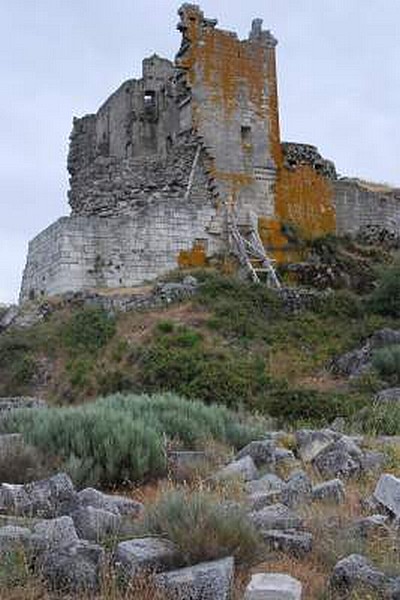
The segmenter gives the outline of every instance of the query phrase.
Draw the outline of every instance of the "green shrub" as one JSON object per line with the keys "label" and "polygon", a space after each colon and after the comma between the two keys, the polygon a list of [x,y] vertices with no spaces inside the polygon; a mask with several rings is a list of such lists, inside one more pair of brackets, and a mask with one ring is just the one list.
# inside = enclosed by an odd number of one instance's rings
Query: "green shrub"
{"label": "green shrub", "polygon": [[354,319],[362,317],[364,309],[362,299],[354,293],[348,290],[338,290],[331,293],[326,300],[322,303],[320,309],[318,306],[318,311],[326,315],[330,315],[340,317],[348,317]]}
{"label": "green shrub", "polygon": [[57,408],[23,411],[7,415],[1,425],[4,431],[17,431],[22,432],[26,441],[51,456],[58,457],[62,466],[73,475],[77,483],[84,485],[109,485],[140,480],[165,474],[166,464],[166,441],[172,440],[186,448],[191,449],[206,445],[210,439],[236,447],[241,447],[251,440],[259,437],[266,427],[264,422],[255,424],[221,406],[207,406],[200,402],[187,401],[173,394],[158,395],[154,397],[117,394],[79,407]]}
{"label": "green shrub", "polygon": [[368,306],[371,311],[379,314],[397,318],[400,317],[400,265],[396,265],[383,271],[380,275],[379,284],[375,291],[370,296]]}
{"label": "green shrub", "polygon": [[62,338],[65,345],[72,354],[87,353],[95,353],[104,346],[114,335],[116,331],[116,324],[115,319],[102,309],[88,307],[90,308],[84,308],[73,314],[70,320],[64,327],[62,333]]}
{"label": "green shrub", "polygon": [[180,550],[187,564],[194,564],[199,562],[213,560],[228,556],[234,556],[238,564],[250,564],[256,561],[260,562],[262,555],[262,540],[243,510],[239,508],[227,510],[213,494],[204,491],[191,493],[180,489],[165,494],[158,503],[148,509],[140,533],[164,536],[176,544]]}
{"label": "green shrub", "polygon": [[11,381],[13,385],[17,388],[21,386],[25,386],[29,384],[37,373],[37,363],[34,357],[30,354],[25,354],[16,359],[12,366],[11,371]]}
{"label": "green shrub", "polygon": [[382,378],[388,378],[395,383],[400,382],[400,345],[395,345],[387,347],[378,350],[374,353],[372,361],[373,366]]}
{"label": "green shrub", "polygon": [[281,314],[281,302],[275,293],[264,284],[253,284],[241,281],[236,278],[214,273],[198,274],[201,284],[196,301],[210,308],[214,314],[209,323],[210,327],[226,335],[247,339],[262,338],[271,319]]}
{"label": "green shrub", "polygon": [[67,362],[66,366],[66,370],[68,374],[69,380],[72,386],[78,388],[82,389],[87,386],[94,367],[94,362],[92,358],[80,357],[81,358],[76,358]]}
{"label": "green shrub", "polygon": [[[245,406],[250,407],[255,404],[265,395],[269,380],[266,374],[266,366],[262,358],[251,355],[244,355],[234,350],[217,350],[205,348],[199,345],[199,339],[194,336],[183,338],[187,340],[182,347],[182,339],[176,338],[167,343],[163,340],[152,344],[143,349],[139,358],[139,376],[140,383],[147,392],[162,391],[173,391],[188,398],[199,399],[209,403],[220,403],[233,407]],[[190,341],[191,346],[186,344]]]}
{"label": "green shrub", "polygon": [[350,399],[349,395],[344,395],[334,394],[308,389],[294,389],[284,384],[276,385],[276,389],[272,391],[266,402],[264,409],[270,416],[278,419],[281,424],[301,422],[305,422],[317,424],[328,424],[333,421],[336,417],[342,416],[346,417],[351,415],[364,406],[364,399],[356,397]]}
{"label": "green shrub", "polygon": [[157,325],[157,330],[162,333],[171,333],[174,331],[175,325],[172,321],[168,320],[163,320],[165,321],[160,321]]}

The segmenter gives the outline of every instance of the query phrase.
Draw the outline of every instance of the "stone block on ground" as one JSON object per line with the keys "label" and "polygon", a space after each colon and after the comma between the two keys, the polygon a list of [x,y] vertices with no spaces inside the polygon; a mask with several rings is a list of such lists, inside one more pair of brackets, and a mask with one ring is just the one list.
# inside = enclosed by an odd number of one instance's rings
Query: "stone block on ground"
{"label": "stone block on ground", "polygon": [[220,470],[214,475],[214,479],[218,481],[222,481],[236,478],[241,479],[246,482],[254,480],[258,478],[259,474],[253,460],[250,456],[246,456],[239,460],[231,462],[226,466]]}
{"label": "stone block on ground", "polygon": [[397,518],[400,517],[400,479],[390,474],[382,474],[379,480],[374,491],[373,498],[388,511]]}
{"label": "stone block on ground", "polygon": [[85,506],[90,506],[94,508],[100,509],[117,514],[135,517],[139,516],[143,510],[143,505],[139,502],[123,496],[108,494],[99,491],[93,488],[86,488],[78,493],[78,500],[80,505]]}
{"label": "stone block on ground", "polygon": [[57,548],[61,546],[77,543],[79,540],[72,518],[68,515],[53,519],[40,521],[33,526],[33,533],[34,545],[37,551],[53,548]]}
{"label": "stone block on ground", "polygon": [[307,532],[292,530],[262,530],[261,534],[264,541],[271,550],[291,555],[297,558],[302,558],[307,554],[312,551],[313,543],[313,537],[311,533]]}
{"label": "stone block on ground", "polygon": [[275,465],[275,456],[276,446],[274,442],[269,440],[263,440],[259,441],[253,441],[239,451],[234,459],[239,460],[249,455],[253,460],[256,467],[262,467],[274,469]]}
{"label": "stone block on ground", "polygon": [[292,474],[288,480],[282,491],[282,503],[292,508],[295,508],[299,506],[310,503],[312,498],[312,484],[310,479],[306,473],[302,471],[299,471]]}
{"label": "stone block on ground", "polygon": [[360,475],[362,471],[362,452],[354,442],[348,438],[341,437],[341,439],[328,446],[318,454],[312,463],[314,467],[323,477],[330,477],[334,478],[338,477],[349,478]]}
{"label": "stone block on ground", "polygon": [[207,562],[157,575],[155,578],[156,587],[161,590],[168,600],[184,599],[197,600],[231,600],[234,575],[234,562],[233,558],[227,558],[211,562]]}
{"label": "stone block on ground", "polygon": [[340,438],[340,434],[334,431],[326,429],[324,430],[308,430],[304,429],[296,432],[296,439],[298,447],[298,453],[301,459],[305,463],[311,463],[317,456],[321,452],[335,441]]}
{"label": "stone block on ground", "polygon": [[346,494],[345,489],[343,482],[339,479],[334,479],[314,486],[313,491],[313,500],[321,502],[339,504],[344,502]]}
{"label": "stone block on ground", "polygon": [[253,575],[251,580],[246,590],[244,600],[302,600],[302,586],[300,582],[289,575],[277,573],[262,573]]}
{"label": "stone block on ground", "polygon": [[51,518],[59,516],[69,512],[77,504],[77,495],[73,484],[69,476],[64,473],[60,473],[47,479],[33,482],[25,485],[24,488],[31,502],[31,514],[47,518]]}
{"label": "stone block on ground", "polygon": [[42,554],[36,564],[38,574],[45,579],[52,588],[67,593],[90,592],[98,590],[100,584],[102,572],[105,564],[105,555],[104,551],[100,546],[84,541],[79,541],[72,544],[59,547],[55,550],[51,549]]}
{"label": "stone block on ground", "polygon": [[115,565],[118,572],[124,579],[128,579],[135,577],[141,573],[157,571],[174,567],[180,560],[180,553],[173,543],[164,539],[151,537],[145,538],[138,538],[122,542],[118,544],[115,554]]}
{"label": "stone block on ground", "polygon": [[334,568],[330,580],[330,590],[341,598],[348,598],[352,591],[360,590],[364,593],[369,592],[377,593],[379,598],[393,598],[389,594],[390,590],[395,583],[394,579],[386,575],[371,564],[365,556],[353,554],[339,561]]}
{"label": "stone block on ground", "polygon": [[266,507],[259,511],[253,512],[249,515],[251,520],[257,528],[264,530],[280,530],[297,529],[302,527],[303,521],[301,517],[285,505],[279,503]]}
{"label": "stone block on ground", "polygon": [[400,387],[394,387],[396,388],[391,388],[383,390],[377,393],[374,398],[374,403],[378,404],[391,403],[400,403]]}
{"label": "stone block on ground", "polygon": [[285,482],[281,478],[274,474],[267,474],[259,479],[251,481],[246,484],[246,491],[250,494],[258,493],[281,492],[285,485]]}
{"label": "stone block on ground", "polygon": [[122,519],[121,515],[99,508],[95,508],[91,506],[83,506],[72,512],[71,516],[75,525],[79,537],[86,540],[98,542],[106,540],[108,538],[117,536],[121,530],[122,526]]}

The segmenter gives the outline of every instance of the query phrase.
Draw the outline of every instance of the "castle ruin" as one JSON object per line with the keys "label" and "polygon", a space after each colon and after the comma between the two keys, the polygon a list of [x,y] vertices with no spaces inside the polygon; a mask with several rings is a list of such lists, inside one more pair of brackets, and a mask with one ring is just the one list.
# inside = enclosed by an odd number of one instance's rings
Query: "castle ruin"
{"label": "castle ruin", "polygon": [[254,226],[267,252],[279,262],[296,260],[296,246],[287,231],[292,226],[304,240],[331,233],[356,235],[364,229],[400,237],[400,190],[367,185],[357,180],[338,178],[334,164],[322,158],[314,146],[282,142],[280,136],[275,37],[263,28],[261,19],[254,19],[248,39],[240,40],[235,33],[218,29],[216,20],[207,18],[196,4],[184,4],[179,11],[179,24],[182,40],[174,63],[155,54],[144,60],[142,79],[125,81],[106,101],[97,112],[74,120],[68,159],[70,181],[69,202],[72,215],[60,219],[38,235],[30,244],[21,290],[21,300],[95,288],[128,288],[155,278],[178,267],[192,267],[225,260],[231,252],[228,216],[233,214],[241,232]]}

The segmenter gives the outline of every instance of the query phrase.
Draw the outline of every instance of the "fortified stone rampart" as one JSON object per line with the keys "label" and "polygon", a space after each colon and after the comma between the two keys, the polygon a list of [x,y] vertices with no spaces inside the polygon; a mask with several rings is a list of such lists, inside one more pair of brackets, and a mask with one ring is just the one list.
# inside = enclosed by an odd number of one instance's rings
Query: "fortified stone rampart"
{"label": "fortified stone rampart", "polygon": [[31,241],[21,291],[21,299],[96,288],[130,287],[159,276],[174,268],[204,265],[211,259],[231,253],[229,226],[233,215],[241,231],[245,232],[255,225],[267,252],[280,262],[295,262],[301,258],[301,248],[296,243],[296,236],[307,240],[331,233],[356,235],[366,231],[370,236],[400,239],[400,191],[368,185],[360,181],[338,178],[334,164],[322,157],[312,144],[281,143],[276,60],[276,40],[259,19],[254,19],[248,39],[241,40],[235,33],[217,28],[217,20],[206,18],[198,5],[184,4],[179,11],[179,29],[182,35],[181,44],[174,63],[155,54],[142,62],[142,78],[127,80],[106,100],[96,113],[74,119],[68,158],[70,217],[62,218]]}

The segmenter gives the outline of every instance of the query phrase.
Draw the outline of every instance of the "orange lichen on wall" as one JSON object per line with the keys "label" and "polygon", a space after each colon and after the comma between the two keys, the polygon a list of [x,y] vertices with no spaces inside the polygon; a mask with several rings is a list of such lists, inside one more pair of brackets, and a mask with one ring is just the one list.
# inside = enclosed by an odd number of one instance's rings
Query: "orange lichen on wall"
{"label": "orange lichen on wall", "polygon": [[188,250],[181,250],[178,257],[178,264],[180,268],[187,268],[202,267],[207,264],[207,257],[205,248],[204,244],[198,242],[193,245],[192,249]]}
{"label": "orange lichen on wall", "polygon": [[283,223],[294,224],[303,239],[310,240],[336,231],[336,215],[334,206],[333,189],[330,180],[318,173],[310,165],[301,165],[292,170],[285,168],[279,169],[276,187],[275,212],[276,216]]}
{"label": "orange lichen on wall", "polygon": [[263,217],[258,218],[258,230],[262,243],[268,250],[268,254],[277,262],[281,264],[303,260],[304,256],[304,248],[291,242],[287,236],[283,231],[282,224],[280,220]]}
{"label": "orange lichen on wall", "polygon": [[267,61],[267,77],[269,96],[268,95],[269,115],[269,130],[271,154],[277,168],[280,169],[283,167],[283,152],[281,142],[280,129],[279,108],[278,85],[277,79],[276,56],[275,47],[268,48]]}
{"label": "orange lichen on wall", "polygon": [[191,87],[195,86],[197,77],[201,76],[202,83],[211,90],[211,96],[216,104],[222,105],[226,110],[228,114],[237,107],[237,90],[239,85],[245,84],[251,103],[260,116],[266,116],[267,107],[264,101],[265,73],[262,67],[265,60],[263,48],[250,43],[246,41],[242,42],[232,33],[210,27],[203,28],[199,21],[201,17],[196,9],[187,9],[187,38],[190,42],[190,50],[178,61],[178,65],[186,69]]}

